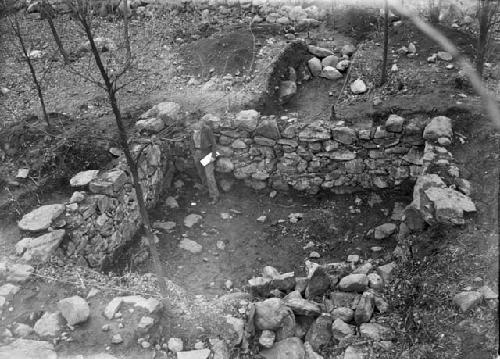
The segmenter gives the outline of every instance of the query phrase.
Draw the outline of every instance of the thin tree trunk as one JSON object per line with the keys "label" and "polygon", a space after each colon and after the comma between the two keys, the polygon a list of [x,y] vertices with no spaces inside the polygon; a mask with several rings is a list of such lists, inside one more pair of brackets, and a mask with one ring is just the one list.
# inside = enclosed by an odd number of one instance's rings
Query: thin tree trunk
{"label": "thin tree trunk", "polygon": [[123,2],[123,11],[122,11],[124,19],[124,33],[125,43],[127,54],[127,64],[128,64],[131,58],[131,49],[129,33],[128,8],[128,0],[122,0]]}
{"label": "thin tree trunk", "polygon": [[63,58],[66,65],[70,63],[70,60],[68,55],[64,48],[59,36],[57,32],[52,18],[52,14],[48,11],[48,6],[51,6],[45,2],[47,1],[43,1],[41,7],[42,5],[42,15],[46,17],[48,23],[52,33],[54,39],[58,47],[60,53]]}
{"label": "thin tree trunk", "polygon": [[482,77],[484,68],[485,56],[487,44],[489,27],[489,0],[479,0],[478,5],[480,6],[479,11],[479,31],[477,47],[476,56],[476,69],[480,77]]}
{"label": "thin tree trunk", "polygon": [[384,40],[383,59],[382,70],[380,84],[381,86],[386,82],[387,78],[387,72],[388,50],[388,39],[389,25],[388,27],[389,19],[389,11],[388,0],[385,0],[384,5]]}
{"label": "thin tree trunk", "polygon": [[49,128],[51,127],[47,112],[42,89],[34,68],[26,48],[24,41],[18,21],[16,17],[14,17],[14,23],[10,20],[13,28],[18,39],[24,58],[27,63],[30,70],[31,76],[36,88],[42,111],[43,118]]}
{"label": "thin tree trunk", "polygon": [[94,41],[91,30],[83,14],[79,14],[79,19],[83,26],[87,37],[90,43],[91,49],[95,59],[96,64],[104,81],[108,96],[115,118],[119,133],[120,143],[124,152],[132,177],[142,222],[144,226],[148,244],[153,261],[153,263],[162,295],[166,295],[167,289],[158,252],[155,246],[154,239],[148,214],[144,200],[143,193],[140,183],[137,165],[133,158],[128,145],[128,138],[116,97],[114,85],[110,79],[101,60],[100,55]]}

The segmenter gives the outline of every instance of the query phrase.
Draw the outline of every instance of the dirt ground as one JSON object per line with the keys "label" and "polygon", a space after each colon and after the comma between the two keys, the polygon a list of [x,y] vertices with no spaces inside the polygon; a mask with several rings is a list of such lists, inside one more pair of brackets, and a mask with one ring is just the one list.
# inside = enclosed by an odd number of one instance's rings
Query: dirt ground
{"label": "dirt ground", "polygon": [[[301,197],[296,194],[281,194],[270,200],[268,193],[259,193],[236,183],[231,191],[223,195],[221,201],[215,206],[209,205],[207,195],[191,188],[192,181],[177,194],[180,209],[170,209],[162,205],[150,212],[156,221],[175,221],[178,225],[170,234],[160,234],[160,253],[165,271],[174,282],[180,283],[191,292],[197,294],[220,294],[226,291],[226,281],[230,280],[236,288],[243,288],[252,276],[260,276],[262,268],[268,264],[283,272],[305,273],[304,262],[312,251],[318,252],[321,256],[317,261],[324,263],[339,262],[345,260],[348,254],[358,254],[364,258],[382,258],[394,249],[395,239],[375,240],[366,236],[368,230],[387,221],[387,214],[391,214],[396,200],[407,205],[410,201],[408,197],[397,193],[382,193],[378,194],[362,193],[355,195],[321,195],[314,199]],[[204,250],[199,254],[194,254],[177,247],[184,236],[201,244]],[[183,224],[184,217],[192,212],[203,216],[201,224],[188,229]],[[294,224],[290,223],[289,214],[302,213],[304,218]],[[370,248],[376,246],[382,247],[381,252],[373,253]],[[367,202],[378,197],[379,201],[371,206]],[[218,240],[224,243],[224,249],[217,249]],[[263,224],[256,220],[261,216],[267,216]],[[224,214],[229,214],[231,219],[223,219]]]}
{"label": "dirt ground", "polygon": [[[412,41],[418,49],[415,57],[398,57],[399,72],[392,74],[387,85],[362,96],[340,94],[343,84],[316,79],[300,86],[296,100],[283,108],[272,108],[270,112],[294,111],[305,121],[328,117],[331,104],[338,103],[338,117],[348,122],[378,124],[390,113],[412,116],[448,115],[454,120],[455,144],[451,150],[465,178],[473,183],[473,198],[479,211],[463,228],[434,228],[420,235],[412,248],[413,257],[399,266],[394,285],[387,289],[386,297],[391,298],[391,313],[387,318],[399,334],[386,358],[446,358],[491,359],[498,349],[498,307],[481,306],[467,314],[459,313],[451,302],[452,295],[465,288],[487,284],[498,290],[498,240],[499,132],[484,115],[479,99],[468,89],[456,88],[454,78],[458,69],[447,70],[442,63],[428,65],[425,58],[440,49],[408,23],[399,29],[391,32],[390,45],[394,51]],[[369,206],[370,193],[305,198],[292,194],[280,194],[275,198],[236,185],[216,206],[208,205],[206,195],[194,189],[191,179],[183,178],[185,185],[176,195],[181,208],[177,210],[166,209],[163,202],[151,212],[154,220],[174,220],[178,225],[170,234],[159,234],[161,258],[169,278],[191,294],[202,294],[212,299],[227,293],[226,281],[231,280],[234,287],[241,288],[266,265],[273,265],[283,272],[295,270],[302,274],[304,260],[315,250],[321,255],[319,262],[343,261],[347,254],[359,254],[364,258],[388,259],[396,243],[392,240],[374,241],[364,237],[369,229],[388,220],[395,202],[409,203],[408,193],[378,193],[383,202]],[[224,112],[238,102],[229,103],[227,94],[245,88],[246,79],[229,89],[204,90],[202,85],[187,85],[191,78],[202,80],[228,74],[243,78],[251,64],[251,55],[271,37],[282,38],[274,29],[256,35],[256,43],[246,26],[237,21],[207,28],[183,14],[178,19],[161,18],[169,27],[153,22],[144,27],[138,22],[132,22],[133,43],[140,43],[138,66],[130,76],[139,78],[119,96],[130,127],[141,112],[160,101],[178,101],[185,107],[202,113],[207,111]],[[51,197],[51,193],[77,171],[108,164],[107,149],[115,145],[116,132],[102,92],[64,69],[59,60],[54,60],[45,79],[49,112],[68,114],[57,125],[56,136],[20,137],[17,152],[0,165],[0,184],[10,183],[18,168],[43,161],[45,172],[34,176],[35,182],[12,186],[15,200],[5,191],[0,193],[2,221],[0,228],[0,249],[5,257],[13,253],[13,245],[19,236],[14,221],[40,202],[60,199],[70,189],[62,188],[61,194]],[[377,83],[381,37],[373,15],[361,16],[356,12],[350,15],[342,14],[335,21],[335,31],[324,27],[305,35],[318,44],[339,47],[346,42],[354,41],[361,46],[355,58],[351,78],[363,77],[370,87]],[[38,107],[26,70],[9,43],[2,42],[7,50],[0,55],[6,70],[0,72],[0,83],[12,88],[11,95],[0,98],[6,122],[24,125],[7,134],[26,132],[23,126],[40,129],[28,120]],[[57,297],[81,292],[73,286],[34,280],[20,295],[19,303],[2,324],[9,323],[31,312],[53,307]],[[103,350],[110,341],[100,331],[101,321],[97,320],[76,333],[77,341],[60,346],[61,351],[80,353]],[[164,319],[164,335],[193,340],[198,333],[196,320],[170,312]],[[473,53],[474,38],[464,31],[442,26],[443,30],[469,58]],[[47,30],[42,21],[25,20],[26,28],[36,35],[30,41],[45,48],[56,59],[53,46],[43,39]],[[78,164],[39,155],[54,150],[52,144],[63,154],[67,148],[75,148]],[[183,235],[204,245],[202,254],[192,254],[177,247]],[[202,224],[187,230],[181,223],[189,212],[203,215]],[[69,24],[63,35],[73,50],[81,39]],[[106,36],[117,30],[118,23],[98,22],[97,33]],[[498,63],[500,54],[490,60],[497,66],[486,74],[493,87],[498,87]],[[111,349],[121,355],[131,349],[136,357],[151,355],[132,346],[124,349]],[[288,214],[303,212],[304,218],[296,224],[288,223]],[[100,306],[117,293],[105,292],[93,305]],[[150,270],[147,263],[135,269],[142,273]],[[376,254],[369,249],[378,245],[384,249]],[[216,249],[217,240],[225,244],[225,250]],[[375,107],[372,100],[378,96],[383,102]],[[221,219],[221,213],[231,213],[232,219]],[[2,122],[0,145],[7,126]],[[263,224],[255,220],[262,215],[268,217]],[[89,57],[81,57],[78,64],[85,65]],[[101,145],[95,146],[95,138],[101,139]],[[311,240],[314,247],[303,249]],[[203,318],[203,327],[211,318]],[[391,50],[391,60],[397,58]]]}

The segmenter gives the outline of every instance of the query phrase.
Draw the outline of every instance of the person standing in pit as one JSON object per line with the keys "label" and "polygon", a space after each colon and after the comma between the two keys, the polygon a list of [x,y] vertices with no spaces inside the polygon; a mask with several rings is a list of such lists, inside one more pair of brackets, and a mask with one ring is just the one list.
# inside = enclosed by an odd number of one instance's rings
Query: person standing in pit
{"label": "person standing in pit", "polygon": [[[217,203],[220,195],[218,190],[214,172],[215,168],[216,148],[216,143],[213,131],[213,125],[211,121],[202,120],[198,126],[193,130],[192,141],[193,150],[192,150],[194,162],[199,176],[202,182],[203,186],[208,187],[209,195],[211,200],[211,204]],[[200,161],[210,153],[212,157],[212,161],[205,166]]]}

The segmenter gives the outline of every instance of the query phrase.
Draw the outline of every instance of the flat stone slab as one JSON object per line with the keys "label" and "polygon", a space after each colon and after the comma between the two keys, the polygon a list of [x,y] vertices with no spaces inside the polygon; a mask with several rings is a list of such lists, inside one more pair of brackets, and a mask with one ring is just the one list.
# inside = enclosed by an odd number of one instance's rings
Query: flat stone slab
{"label": "flat stone slab", "polygon": [[18,226],[21,230],[25,231],[36,232],[44,230],[50,227],[50,226],[54,220],[64,213],[65,209],[65,205],[61,204],[53,204],[51,205],[45,205],[38,208],[34,210],[23,216],[23,218],[19,221]]}

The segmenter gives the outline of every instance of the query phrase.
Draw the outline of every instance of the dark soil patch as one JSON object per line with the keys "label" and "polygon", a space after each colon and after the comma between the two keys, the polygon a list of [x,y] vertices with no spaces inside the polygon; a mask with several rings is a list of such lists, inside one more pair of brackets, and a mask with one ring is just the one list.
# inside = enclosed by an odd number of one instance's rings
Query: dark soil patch
{"label": "dark soil patch", "polygon": [[246,72],[250,73],[251,69],[254,65],[255,61],[255,55],[259,47],[258,43],[254,43],[254,39],[249,30],[245,31],[241,31],[226,33],[219,33],[211,37],[198,40],[190,43],[182,47],[180,51],[185,61],[185,72],[194,76],[206,78],[212,75],[241,74]]}
{"label": "dark soil patch", "polygon": [[[386,215],[391,213],[395,201],[409,203],[408,197],[397,193],[380,193],[382,202],[371,207],[367,204],[369,194],[361,193],[355,195],[322,195],[312,198],[298,197],[292,194],[280,194],[274,199],[270,199],[266,193],[258,193],[238,183],[232,191],[223,195],[221,201],[215,206],[207,205],[207,195],[193,190],[190,185],[180,192],[178,200],[181,208],[172,210],[160,205],[150,213],[155,221],[174,221],[178,224],[170,234],[159,234],[161,259],[168,277],[193,294],[219,294],[225,291],[225,282],[230,279],[236,288],[244,287],[248,279],[259,274],[264,266],[271,265],[283,272],[303,272],[303,264],[313,250],[320,253],[322,258],[313,260],[323,263],[343,261],[348,254],[359,254],[363,258],[377,258],[391,252],[395,244],[394,240],[373,240],[365,236],[368,230],[387,221]],[[179,242],[185,237],[194,240],[203,246],[202,253],[194,254],[179,248]],[[183,226],[183,218],[191,212],[204,216],[201,224],[189,229]],[[303,213],[304,217],[297,223],[290,223],[288,216],[292,213]],[[373,246],[380,246],[384,249],[376,255],[369,249]],[[222,250],[217,248],[217,241],[222,241],[226,247]],[[229,213],[232,219],[221,219],[221,213]],[[263,215],[267,217],[263,224],[256,220]],[[311,241],[315,243],[312,248],[303,249]],[[356,206],[354,198],[359,198],[362,202]],[[237,210],[242,214],[235,214],[232,210]]]}

